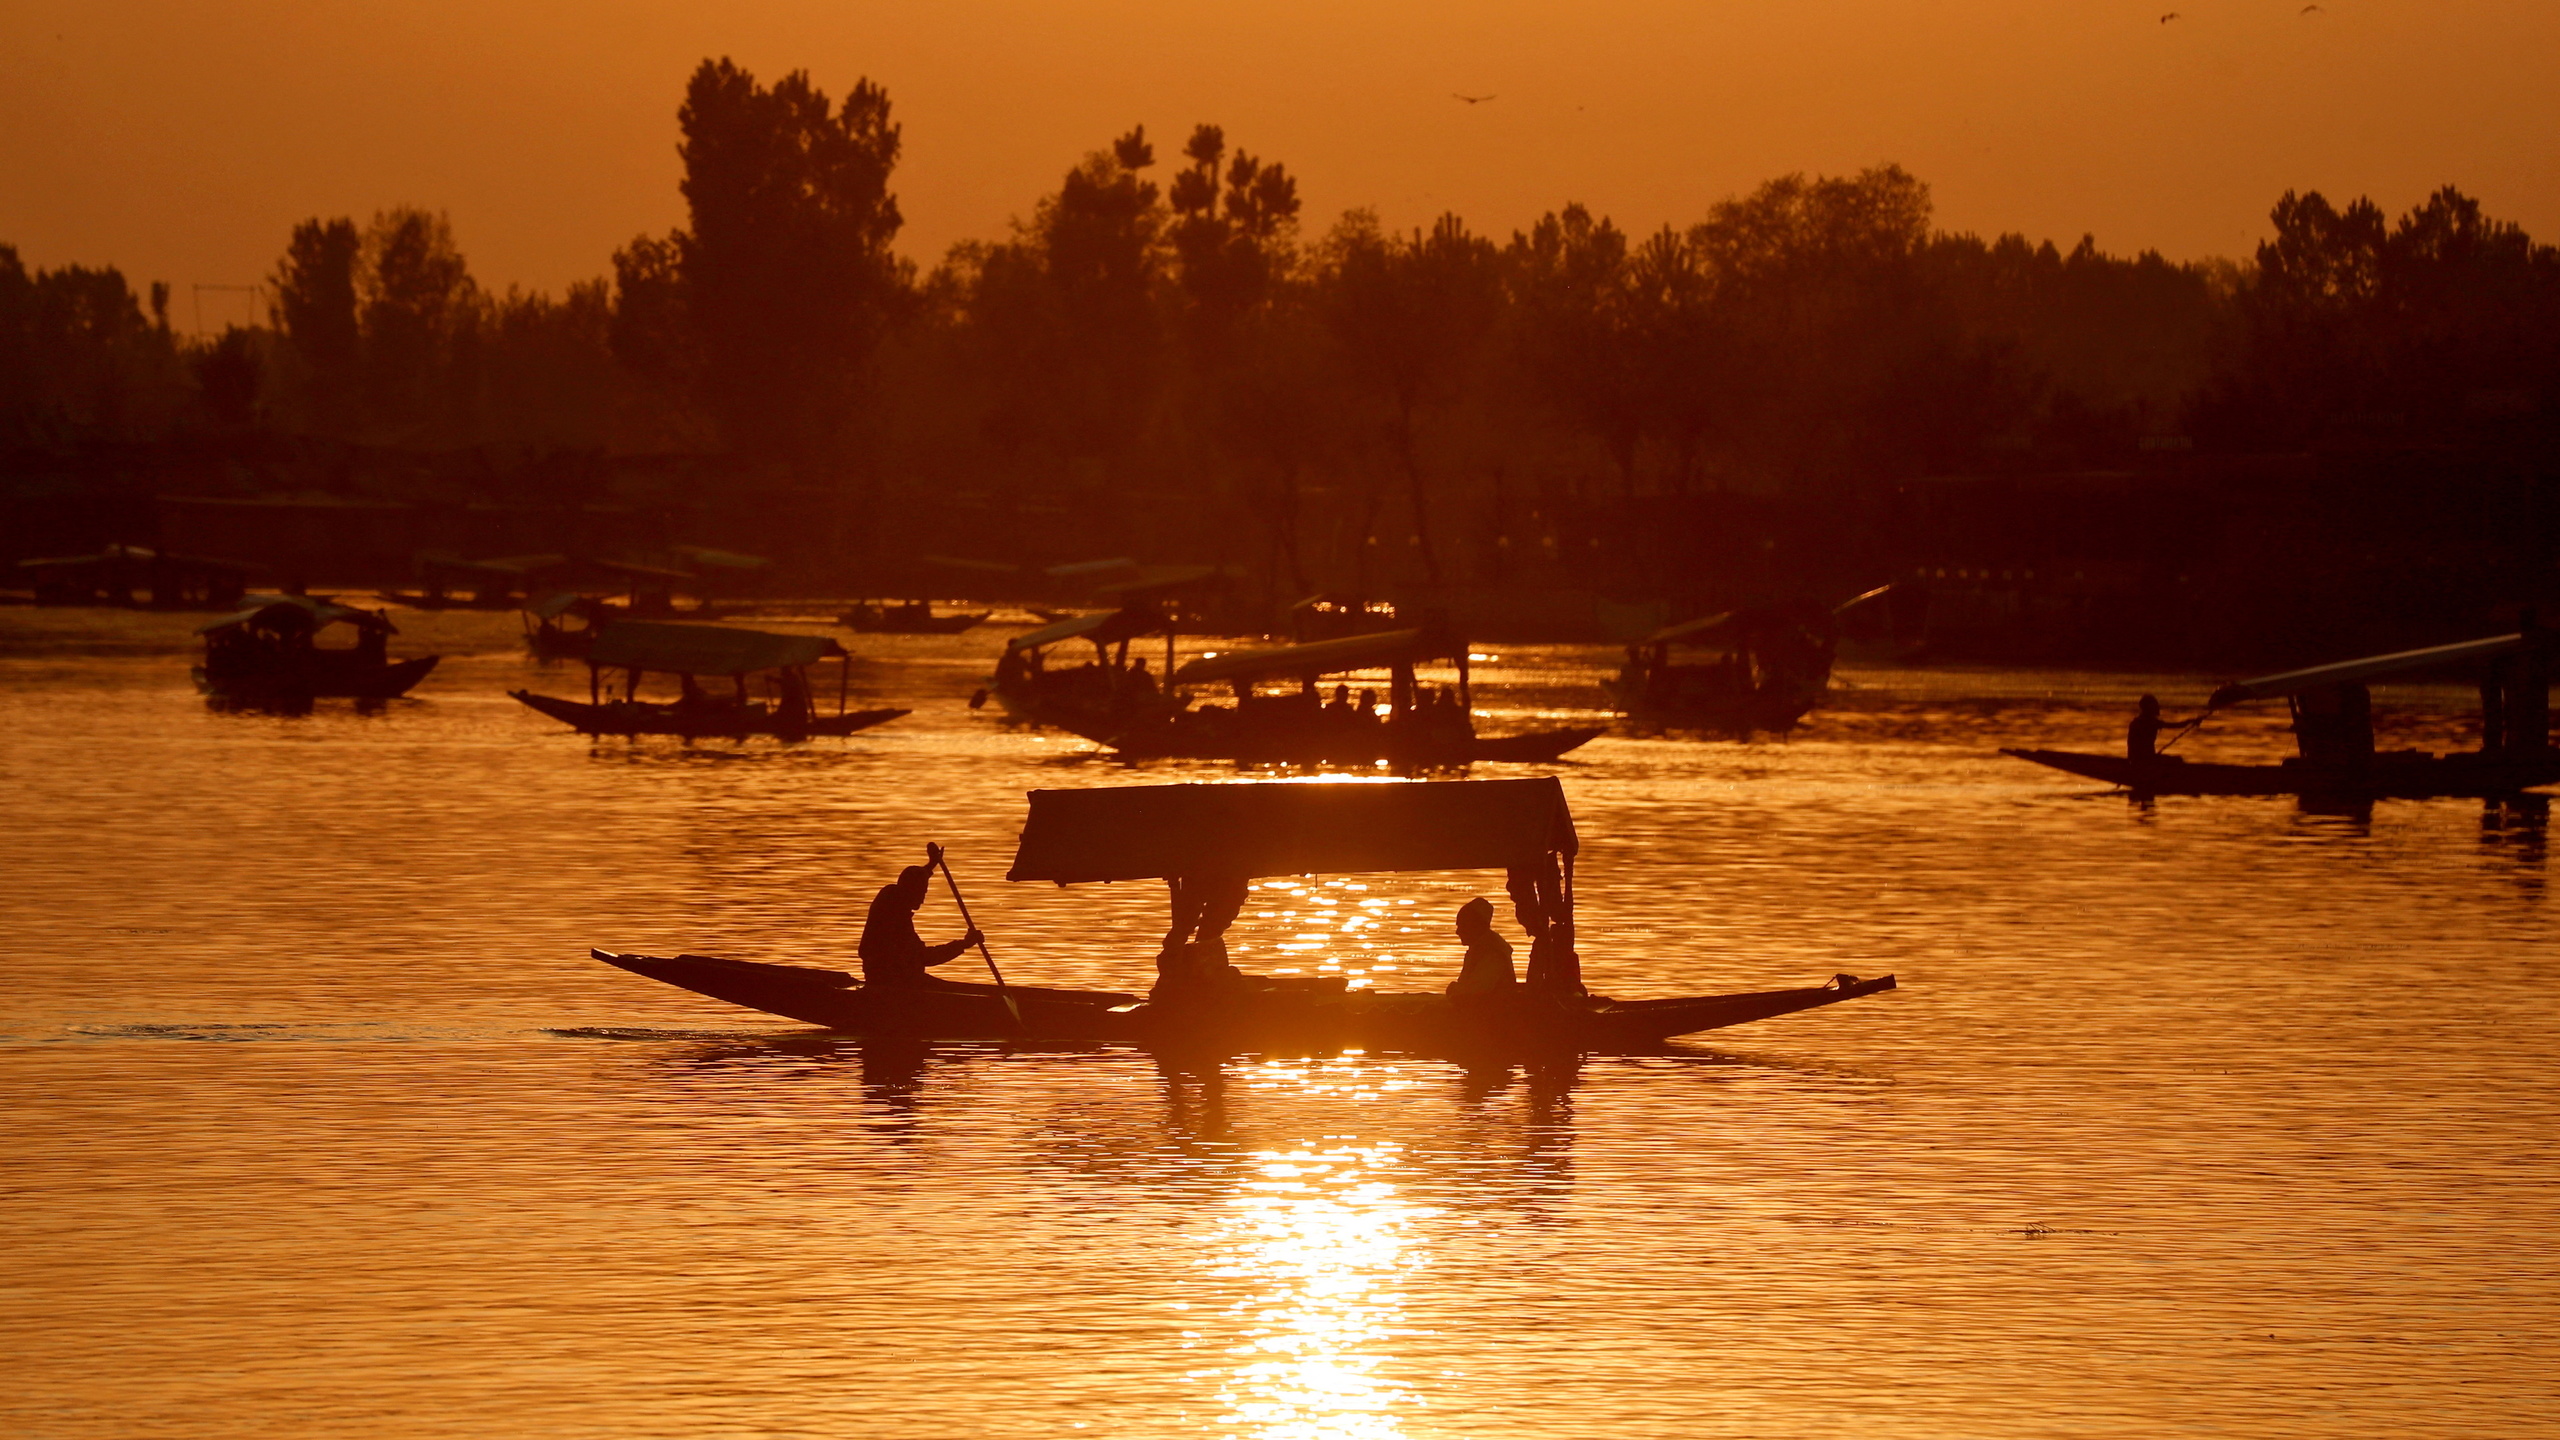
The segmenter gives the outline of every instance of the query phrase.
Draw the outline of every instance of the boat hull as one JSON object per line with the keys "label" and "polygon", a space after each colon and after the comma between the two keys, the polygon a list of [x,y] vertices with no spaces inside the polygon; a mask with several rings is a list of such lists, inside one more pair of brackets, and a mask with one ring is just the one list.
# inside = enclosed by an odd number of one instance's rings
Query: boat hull
{"label": "boat hull", "polygon": [[2146,795],[2270,795],[2297,794],[2362,798],[2489,798],[2560,782],[2560,755],[2377,755],[2370,764],[2358,766],[2313,766],[2294,761],[2273,765],[2243,765],[2188,761],[2166,757],[2140,763],[2125,756],[2006,747],[2001,753]]}
{"label": "boat hull", "polygon": [[311,650],[282,661],[250,664],[210,663],[193,667],[192,676],[199,689],[213,699],[245,703],[297,702],[328,698],[385,700],[403,695],[434,669],[441,657],[431,656],[384,662],[365,660],[344,651]]}
{"label": "boat hull", "polygon": [[692,956],[650,957],[595,950],[595,958],[633,973],[742,1006],[855,1035],[956,1040],[1001,1039],[1123,1044],[1153,1049],[1274,1050],[1373,1048],[1435,1053],[1546,1050],[1601,1052],[1645,1049],[1675,1038],[1839,1003],[1896,989],[1893,976],[1864,980],[1843,976],[1826,986],[1632,1002],[1547,995],[1521,987],[1506,995],[1477,999],[1341,991],[1286,985],[1159,1005],[1121,993],[947,983],[931,989],[884,991],[862,986],[849,972]]}
{"label": "boat hull", "polygon": [[893,708],[849,712],[843,715],[814,717],[804,723],[786,726],[769,710],[755,709],[732,713],[704,712],[682,713],[677,706],[625,701],[590,704],[518,690],[509,692],[510,696],[541,714],[563,722],[582,733],[620,735],[668,735],[689,738],[744,738],[767,736],[787,740],[841,737],[909,715],[910,710]]}
{"label": "boat hull", "polygon": [[892,611],[875,611],[857,609],[838,616],[838,623],[860,633],[897,634],[960,634],[986,621],[994,612],[963,613],[927,616],[911,616]]}

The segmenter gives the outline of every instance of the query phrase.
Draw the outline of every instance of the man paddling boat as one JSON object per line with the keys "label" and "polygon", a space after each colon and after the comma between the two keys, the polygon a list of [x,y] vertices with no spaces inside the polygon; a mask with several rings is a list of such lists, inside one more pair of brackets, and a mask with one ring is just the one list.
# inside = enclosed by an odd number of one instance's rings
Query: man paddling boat
{"label": "man paddling boat", "polygon": [[928,865],[903,868],[895,882],[881,889],[871,904],[857,948],[866,985],[888,988],[942,988],[955,984],[931,976],[929,968],[949,962],[979,943],[982,933],[972,926],[961,939],[930,946],[917,933],[913,916],[928,895],[933,871]]}

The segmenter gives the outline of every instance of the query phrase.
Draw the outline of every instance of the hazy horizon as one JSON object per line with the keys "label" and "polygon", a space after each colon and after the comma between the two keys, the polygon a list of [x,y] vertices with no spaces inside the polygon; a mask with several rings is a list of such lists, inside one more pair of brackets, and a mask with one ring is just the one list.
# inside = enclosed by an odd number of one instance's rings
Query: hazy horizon
{"label": "hazy horizon", "polygon": [[2380,0],[2155,0],[2058,7],[2015,0],[1798,5],[1613,3],[1566,15],[1522,5],[1477,5],[1463,23],[1334,3],[1189,13],[1152,0],[1116,0],[1068,18],[1019,4],[959,14],[913,5],[845,9],[784,0],[746,17],[666,4],[561,4],[536,14],[477,0],[352,12],[258,0],[217,19],[162,0],[17,0],[0,49],[0,121],[23,138],[0,178],[0,235],[34,265],[117,265],[136,282],[172,281],[180,326],[192,323],[190,287],[263,280],[296,220],[412,204],[445,211],[483,284],[548,290],[603,273],[617,244],[680,223],[674,114],[686,75],[705,56],[728,55],[768,80],[798,67],[834,96],[865,75],[887,87],[905,132],[900,250],[928,265],[956,240],[998,236],[1084,154],[1137,123],[1172,141],[1203,120],[1301,177],[1310,232],[1357,205],[1407,227],[1452,210],[1497,238],[1575,200],[1637,232],[1701,217],[1711,203],[1777,174],[1899,163],[1934,187],[1941,227],[2196,258],[2247,255],[2285,189],[2369,195],[2395,213],[2449,182],[2546,238],[2560,230],[2560,106],[2533,72],[2560,47],[2560,10],[2508,0],[2423,7]]}

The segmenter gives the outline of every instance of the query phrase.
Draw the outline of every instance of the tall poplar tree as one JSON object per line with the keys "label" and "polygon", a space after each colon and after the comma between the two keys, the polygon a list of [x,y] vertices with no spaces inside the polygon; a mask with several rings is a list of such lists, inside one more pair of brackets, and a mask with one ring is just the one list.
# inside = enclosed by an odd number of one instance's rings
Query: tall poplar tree
{"label": "tall poplar tree", "polygon": [[904,285],[904,268],[889,248],[903,221],[888,184],[902,144],[885,89],[861,80],[837,107],[800,71],[787,74],[768,88],[725,57],[696,69],[679,115],[689,229],[678,238],[685,308],[699,348],[701,398],[731,449],[743,455],[784,464],[808,463],[830,450],[856,399],[860,376]]}

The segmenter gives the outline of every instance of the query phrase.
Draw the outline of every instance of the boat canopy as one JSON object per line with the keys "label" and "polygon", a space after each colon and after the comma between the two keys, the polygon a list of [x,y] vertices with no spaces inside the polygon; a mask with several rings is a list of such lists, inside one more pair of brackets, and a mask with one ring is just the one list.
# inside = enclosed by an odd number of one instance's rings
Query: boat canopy
{"label": "boat canopy", "polygon": [[317,631],[332,624],[345,623],[364,629],[376,629],[396,633],[396,628],[384,615],[343,605],[327,599],[295,595],[250,595],[241,600],[241,610],[198,626],[196,634],[205,635],[240,626],[277,631]]}
{"label": "boat canopy", "polygon": [[525,607],[528,613],[541,620],[554,620],[573,609],[585,597],[574,591],[559,591],[546,596],[540,600]]}
{"label": "boat canopy", "polygon": [[1072,616],[1012,638],[1007,643],[1007,650],[1017,651],[1037,648],[1080,637],[1107,646],[1120,640],[1161,630],[1164,622],[1160,617],[1145,611],[1123,609]]}
{"label": "boat canopy", "polygon": [[2353,682],[2436,667],[2484,661],[2523,651],[2529,640],[2520,632],[2433,647],[2404,651],[2339,662],[2229,683],[2216,690],[2208,700],[2208,709],[2217,709],[2246,700],[2286,696],[2319,686]]}
{"label": "boat canopy", "polygon": [[728,676],[808,665],[823,658],[847,653],[830,637],[755,631],[708,625],[617,621],[599,631],[587,658],[590,665],[602,669],[631,669],[656,673]]}
{"label": "boat canopy", "polygon": [[983,574],[1020,575],[1023,567],[1010,563],[932,554],[918,556],[920,563],[942,568]]}
{"label": "boat canopy", "polygon": [[430,552],[419,556],[419,568],[430,573],[485,575],[516,579],[538,572],[560,569],[570,564],[569,557],[559,554],[534,554],[472,560],[446,553]]}
{"label": "boat canopy", "polygon": [[751,571],[769,569],[773,563],[769,558],[690,544],[670,546],[671,551],[693,565],[722,569]]}
{"label": "boat canopy", "polygon": [[665,585],[684,585],[697,580],[696,576],[688,571],[615,560],[595,560],[587,563],[610,575],[637,582],[653,582]]}
{"label": "boat canopy", "polygon": [[31,570],[69,569],[112,566],[122,563],[149,565],[158,564],[208,571],[245,574],[256,567],[244,562],[180,555],[139,546],[111,543],[98,552],[74,556],[30,558],[16,562],[17,568]]}
{"label": "boat canopy", "polygon": [[1735,618],[1736,612],[1726,611],[1666,626],[1645,637],[1639,644],[1658,645],[1681,643],[1704,643]]}
{"label": "boat canopy", "polygon": [[1069,580],[1095,580],[1107,576],[1135,576],[1140,568],[1134,559],[1122,557],[1090,561],[1065,563],[1045,567],[1041,573],[1050,579]]}
{"label": "boat canopy", "polygon": [[1093,586],[1094,593],[1132,599],[1158,595],[1200,584],[1220,575],[1219,567],[1208,565],[1161,565],[1140,567],[1133,577]]}
{"label": "boat canopy", "polygon": [[1009,880],[1072,883],[1201,876],[1221,877],[1508,868],[1576,852],[1578,842],[1560,781],[1549,777],[1523,780],[1414,782],[1293,782],[1178,785],[1035,791]]}
{"label": "boat canopy", "polygon": [[1229,652],[1188,662],[1177,671],[1173,680],[1183,684],[1271,678],[1277,676],[1311,676],[1378,668],[1464,654],[1466,643],[1443,632],[1418,628],[1405,628],[1276,648]]}
{"label": "boat canopy", "polygon": [[1832,613],[1836,616],[1845,614],[1853,609],[1886,596],[1896,587],[1889,582],[1855,596],[1832,607]]}

